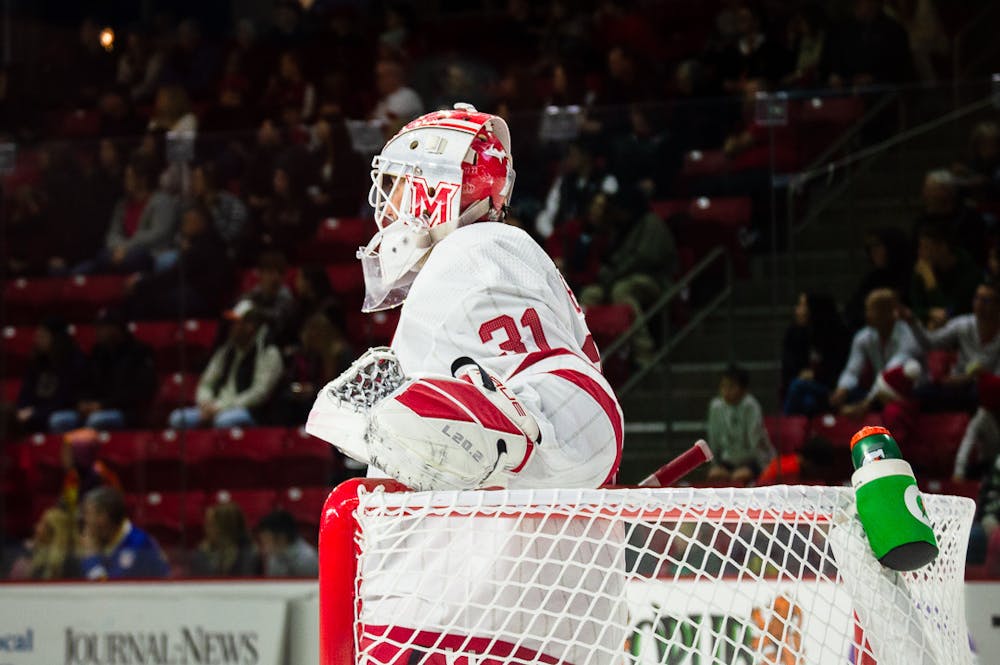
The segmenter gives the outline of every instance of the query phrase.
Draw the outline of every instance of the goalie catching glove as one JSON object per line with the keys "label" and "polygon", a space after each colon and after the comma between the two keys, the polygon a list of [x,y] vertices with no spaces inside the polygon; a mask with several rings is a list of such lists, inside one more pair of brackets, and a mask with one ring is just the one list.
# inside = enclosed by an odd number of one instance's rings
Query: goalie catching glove
{"label": "goalie catching glove", "polygon": [[460,358],[451,366],[454,377],[440,376],[405,377],[391,349],[381,347],[367,351],[349,369],[321,390],[311,412],[305,431],[334,445],[348,456],[374,466],[414,490],[469,489],[506,486],[510,477],[523,469],[540,437],[539,426],[508,389],[470,358]]}

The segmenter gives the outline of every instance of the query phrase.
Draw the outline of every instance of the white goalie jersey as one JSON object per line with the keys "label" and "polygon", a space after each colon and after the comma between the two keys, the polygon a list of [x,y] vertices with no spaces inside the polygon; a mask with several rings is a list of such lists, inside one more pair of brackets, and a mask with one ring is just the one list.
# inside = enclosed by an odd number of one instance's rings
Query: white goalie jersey
{"label": "white goalie jersey", "polygon": [[458,229],[435,246],[406,297],[392,346],[406,375],[433,374],[448,375],[455,360],[467,355],[500,380],[535,417],[542,437],[522,470],[511,480],[510,488],[595,487],[613,481],[620,459],[623,431],[622,413],[613,392],[601,373],[597,350],[586,326],[581,308],[550,258],[522,229],[500,223],[481,223]]}

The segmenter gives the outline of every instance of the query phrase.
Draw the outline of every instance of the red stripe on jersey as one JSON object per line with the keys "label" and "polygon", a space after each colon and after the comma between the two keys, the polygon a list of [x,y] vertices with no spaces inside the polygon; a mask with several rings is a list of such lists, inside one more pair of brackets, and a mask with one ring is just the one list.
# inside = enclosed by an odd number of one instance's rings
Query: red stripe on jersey
{"label": "red stripe on jersey", "polygon": [[451,399],[418,381],[414,383],[403,392],[396,396],[395,399],[421,417],[466,422],[475,422],[471,416]]}
{"label": "red stripe on jersey", "polygon": [[[415,655],[422,656],[423,649],[432,649],[437,652],[425,660],[420,658],[419,663],[431,665],[469,662],[462,654],[469,654],[475,658],[472,662],[485,665],[502,665],[514,658],[520,662],[540,663],[547,665],[572,665],[572,663],[500,639],[439,633],[432,631],[419,631],[409,628],[394,626],[371,626],[365,625],[360,636],[360,652],[380,663],[402,664],[411,662],[414,648],[419,652]],[[444,653],[448,649],[452,653]]]}
{"label": "red stripe on jersey", "polygon": [[621,461],[623,441],[623,423],[618,409],[616,400],[595,380],[578,371],[570,369],[560,369],[549,372],[570,382],[587,392],[603,409],[610,421],[615,434],[616,444],[616,457],[606,480],[602,485],[614,481]]}
{"label": "red stripe on jersey", "polygon": [[528,354],[521,363],[509,376],[513,376],[517,374],[531,366],[551,357],[566,355],[577,355],[566,348],[552,348],[547,350],[534,352]]}
{"label": "red stripe on jersey", "polygon": [[486,428],[510,434],[524,436],[523,432],[497,407],[492,403],[481,393],[480,389],[463,381],[432,379],[421,380],[447,394],[464,407]]}

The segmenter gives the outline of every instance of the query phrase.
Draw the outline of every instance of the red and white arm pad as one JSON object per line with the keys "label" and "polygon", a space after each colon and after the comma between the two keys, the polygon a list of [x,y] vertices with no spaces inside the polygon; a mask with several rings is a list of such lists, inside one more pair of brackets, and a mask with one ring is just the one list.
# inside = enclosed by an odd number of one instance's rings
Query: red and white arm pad
{"label": "red and white arm pad", "polygon": [[463,490],[506,486],[510,477],[524,468],[540,435],[536,421],[501,383],[488,375],[470,360],[466,365],[458,365],[452,370],[459,378],[432,376],[410,379],[371,409],[367,441],[372,465],[414,490]]}

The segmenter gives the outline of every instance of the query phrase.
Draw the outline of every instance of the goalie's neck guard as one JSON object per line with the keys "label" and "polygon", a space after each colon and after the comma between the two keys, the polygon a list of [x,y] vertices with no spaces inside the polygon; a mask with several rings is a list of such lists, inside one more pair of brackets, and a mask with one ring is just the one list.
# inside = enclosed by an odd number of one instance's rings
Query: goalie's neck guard
{"label": "goalie's neck guard", "polygon": [[455,104],[455,110],[433,112],[411,122],[389,141],[372,162],[369,203],[374,209],[378,230],[366,246],[357,251],[364,272],[366,295],[362,310],[368,312],[391,308],[403,302],[416,275],[434,244],[459,227],[478,221],[501,221],[513,187],[514,177],[508,127],[500,117],[476,111],[471,105]]}

